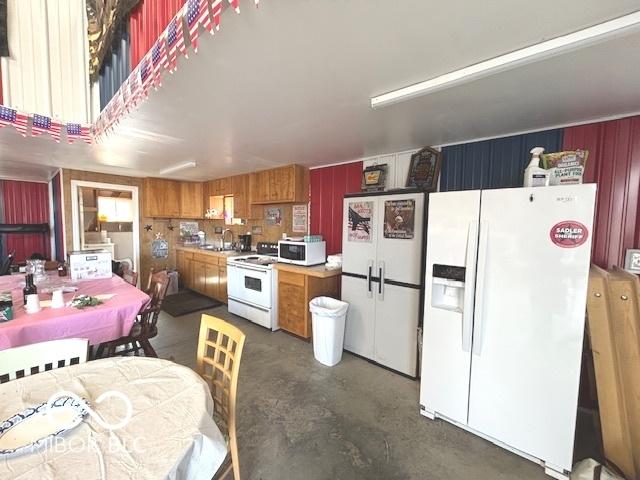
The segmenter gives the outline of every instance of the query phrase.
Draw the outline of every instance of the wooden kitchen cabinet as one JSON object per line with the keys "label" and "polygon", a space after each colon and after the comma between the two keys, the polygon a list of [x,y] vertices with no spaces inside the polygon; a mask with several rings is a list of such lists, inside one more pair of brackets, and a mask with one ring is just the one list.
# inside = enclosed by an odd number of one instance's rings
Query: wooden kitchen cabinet
{"label": "wooden kitchen cabinet", "polygon": [[249,187],[250,193],[250,204],[298,203],[304,203],[308,202],[308,186],[309,180],[308,169],[298,165],[290,165],[268,170],[257,172],[251,174]]}
{"label": "wooden kitchen cabinet", "polygon": [[278,263],[278,322],[280,328],[308,340],[312,335],[311,314],[309,308],[310,299],[320,296],[339,298],[339,292],[340,271],[331,272],[317,277],[313,274],[319,270],[307,269],[305,267],[285,266]]}
{"label": "wooden kitchen cabinet", "polygon": [[226,177],[212,180],[205,182],[204,188],[207,196],[215,196],[232,195],[232,186],[231,177]]}
{"label": "wooden kitchen cabinet", "polygon": [[198,182],[180,182],[180,218],[189,218],[198,219],[203,218],[204,214],[203,199],[203,184]]}
{"label": "wooden kitchen cabinet", "polygon": [[145,217],[168,218],[176,218],[180,217],[181,186],[180,182],[172,180],[168,180],[157,178],[145,178],[143,182],[143,214]]}
{"label": "wooden kitchen cabinet", "polygon": [[234,218],[238,218],[245,219],[250,218],[250,210],[248,194],[249,188],[249,175],[239,175],[237,176],[231,177],[231,190],[233,197],[233,214]]}
{"label": "wooden kitchen cabinet", "polygon": [[177,257],[177,269],[184,286],[190,289],[224,303],[227,303],[227,273],[226,256],[220,256],[213,254],[195,252],[182,249],[178,249],[176,253]]}
{"label": "wooden kitchen cabinet", "polygon": [[177,269],[179,273],[179,277],[185,287],[189,288],[193,288],[193,253],[181,250],[177,250],[176,257]]}
{"label": "wooden kitchen cabinet", "polygon": [[218,296],[214,298],[224,303],[228,303],[227,282],[227,270],[226,259],[221,259],[221,262],[225,261],[224,265],[221,263],[219,267],[218,288],[217,292]]}

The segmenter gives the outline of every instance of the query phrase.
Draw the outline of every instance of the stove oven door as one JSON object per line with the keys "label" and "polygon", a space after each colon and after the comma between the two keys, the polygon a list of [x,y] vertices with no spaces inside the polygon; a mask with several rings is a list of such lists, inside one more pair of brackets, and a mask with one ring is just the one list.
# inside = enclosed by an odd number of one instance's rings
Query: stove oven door
{"label": "stove oven door", "polygon": [[272,287],[271,270],[247,265],[230,265],[228,267],[228,293],[229,297],[266,309],[271,309],[271,291]]}

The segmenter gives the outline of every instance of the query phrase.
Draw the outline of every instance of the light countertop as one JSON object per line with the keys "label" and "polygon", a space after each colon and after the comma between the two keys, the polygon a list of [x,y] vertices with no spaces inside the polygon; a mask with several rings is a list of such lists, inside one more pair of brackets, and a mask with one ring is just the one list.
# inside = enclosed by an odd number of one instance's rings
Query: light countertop
{"label": "light countertop", "polygon": [[315,266],[308,267],[285,263],[277,263],[273,266],[278,270],[291,272],[322,278],[328,278],[341,275],[342,269],[327,269],[324,264]]}
{"label": "light countertop", "polygon": [[220,251],[201,249],[195,246],[188,246],[176,245],[174,249],[190,252],[197,254],[208,255],[217,257],[222,258],[227,258],[231,257],[251,254],[251,252],[241,252],[239,253],[234,250]]}

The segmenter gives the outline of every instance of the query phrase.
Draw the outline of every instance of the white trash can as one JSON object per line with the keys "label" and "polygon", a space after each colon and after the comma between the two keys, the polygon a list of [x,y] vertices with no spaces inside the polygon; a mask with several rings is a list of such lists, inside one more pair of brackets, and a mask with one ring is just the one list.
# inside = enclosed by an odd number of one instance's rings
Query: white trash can
{"label": "white trash can", "polygon": [[310,301],[309,305],[312,316],[313,342],[314,354],[315,359],[321,363],[328,366],[334,366],[341,360],[343,348],[346,315],[349,304],[345,302],[329,297],[316,297]]}

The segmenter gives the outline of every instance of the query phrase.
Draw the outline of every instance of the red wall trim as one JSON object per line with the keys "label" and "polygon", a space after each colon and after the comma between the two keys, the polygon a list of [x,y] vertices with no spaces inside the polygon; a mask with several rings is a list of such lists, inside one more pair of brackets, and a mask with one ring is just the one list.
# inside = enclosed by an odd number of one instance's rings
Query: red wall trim
{"label": "red wall trim", "polygon": [[[24,223],[28,224],[49,223],[49,199],[48,184],[44,183],[27,182],[8,180],[2,180],[0,186],[2,190],[2,197],[4,205],[4,223]],[[6,253],[15,252],[15,262],[22,262],[34,253],[39,253],[50,259],[50,234],[16,234],[6,235]]]}
{"label": "red wall trim", "polygon": [[327,244],[327,254],[333,254],[342,252],[342,221],[343,197],[345,193],[360,192],[363,163],[361,161],[310,170],[310,229],[312,234],[322,234]]}
{"label": "red wall trim", "polygon": [[593,243],[592,261],[602,267],[607,268],[615,265],[623,266],[626,249],[640,247],[640,227],[639,223],[640,203],[640,115],[617,120],[565,128],[563,150],[588,149],[589,153],[585,174],[585,182],[596,182],[598,186]]}

